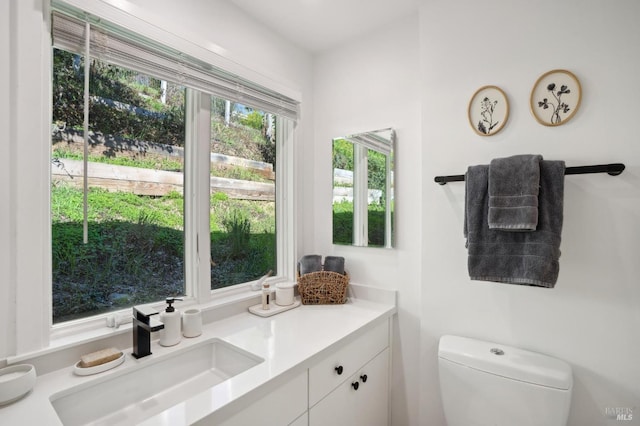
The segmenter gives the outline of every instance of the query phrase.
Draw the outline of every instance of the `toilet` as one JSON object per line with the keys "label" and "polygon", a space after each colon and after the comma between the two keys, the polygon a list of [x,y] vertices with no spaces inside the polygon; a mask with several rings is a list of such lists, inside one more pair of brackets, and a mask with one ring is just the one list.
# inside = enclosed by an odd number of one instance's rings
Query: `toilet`
{"label": "toilet", "polygon": [[566,426],[570,408],[573,382],[571,366],[564,361],[545,355],[499,344],[457,336],[445,335],[440,338],[438,356],[440,389],[447,426]]}

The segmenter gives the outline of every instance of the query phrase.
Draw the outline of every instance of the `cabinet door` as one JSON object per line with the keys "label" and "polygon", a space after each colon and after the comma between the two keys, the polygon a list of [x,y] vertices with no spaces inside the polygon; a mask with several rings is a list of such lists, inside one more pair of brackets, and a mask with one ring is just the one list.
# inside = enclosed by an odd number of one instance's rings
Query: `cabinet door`
{"label": "cabinet door", "polygon": [[[309,426],[388,426],[388,399],[389,349],[387,348],[353,375],[346,381],[309,410]],[[357,390],[354,388],[357,382]]]}
{"label": "cabinet door", "polygon": [[345,343],[319,361],[309,369],[309,407],[314,406],[331,391],[343,383],[346,378],[356,373],[359,368],[379,354],[389,343],[389,322],[385,320],[370,330],[351,341]]}
{"label": "cabinet door", "polygon": [[[359,397],[357,402],[356,425],[376,425],[385,426],[389,424],[389,349],[387,349],[366,365],[361,369],[356,378],[360,384],[357,393]],[[363,378],[366,374],[366,383]]]}

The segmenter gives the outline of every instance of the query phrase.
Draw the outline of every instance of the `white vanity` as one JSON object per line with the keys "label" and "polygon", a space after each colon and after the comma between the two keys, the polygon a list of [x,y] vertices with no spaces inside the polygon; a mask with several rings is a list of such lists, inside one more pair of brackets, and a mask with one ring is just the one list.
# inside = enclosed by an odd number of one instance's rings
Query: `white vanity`
{"label": "white vanity", "polygon": [[389,385],[391,332],[395,305],[395,292],[352,284],[351,292],[355,295],[344,305],[303,306],[268,318],[263,318],[244,312],[206,324],[200,337],[182,340],[180,344],[166,348],[153,341],[151,347],[153,354],[141,359],[133,359],[127,347],[125,363],[113,369],[90,377],[73,375],[73,364],[38,376],[34,390],[22,400],[0,409],[2,425],[45,424],[107,424],[186,425],[191,424],[237,426],[252,424],[287,425],[389,425]]}
{"label": "white vanity", "polygon": [[357,337],[348,337],[334,347],[322,352],[319,358],[306,361],[292,374],[292,378],[277,386],[270,392],[247,405],[241,404],[241,411],[230,414],[222,412],[216,412],[201,421],[200,424],[227,426],[243,426],[254,424],[308,426],[336,425],[363,425],[372,426],[388,424],[389,356],[389,319],[385,319],[367,325],[357,333]]}

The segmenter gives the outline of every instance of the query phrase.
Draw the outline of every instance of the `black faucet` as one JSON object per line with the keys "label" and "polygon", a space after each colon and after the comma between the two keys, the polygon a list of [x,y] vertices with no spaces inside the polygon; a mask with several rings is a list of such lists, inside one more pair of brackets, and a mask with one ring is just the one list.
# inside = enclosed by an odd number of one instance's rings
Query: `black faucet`
{"label": "black faucet", "polygon": [[140,358],[151,355],[150,345],[151,337],[151,332],[159,331],[164,328],[164,324],[160,322],[151,319],[150,316],[160,313],[151,307],[137,306],[139,307],[133,306],[133,351],[132,355],[136,358]]}

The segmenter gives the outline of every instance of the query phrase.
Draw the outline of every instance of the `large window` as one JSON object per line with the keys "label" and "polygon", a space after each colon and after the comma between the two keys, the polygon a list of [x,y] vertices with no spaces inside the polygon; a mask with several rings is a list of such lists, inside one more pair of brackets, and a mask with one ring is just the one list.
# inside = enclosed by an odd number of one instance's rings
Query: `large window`
{"label": "large window", "polygon": [[101,20],[88,18],[95,26],[84,22],[85,13],[64,8],[64,14],[54,12],[52,159],[51,165],[52,271],[53,320],[54,324],[164,299],[168,296],[182,296],[206,303],[218,289],[250,282],[269,272],[277,279],[285,278],[292,259],[293,224],[291,220],[293,180],[288,172],[294,164],[291,146],[297,102]]}
{"label": "large window", "polygon": [[53,114],[51,203],[52,223],[52,294],[54,323],[184,294],[184,188],[185,89],[177,85],[95,59],[90,59],[90,96],[88,141],[85,146],[83,126],[84,56],[57,49],[53,51]]}
{"label": "large window", "polygon": [[276,121],[274,115],[246,107],[240,104],[213,97],[211,112],[211,216],[211,288],[216,289],[257,279],[270,271],[275,275],[277,271],[276,224]]}

